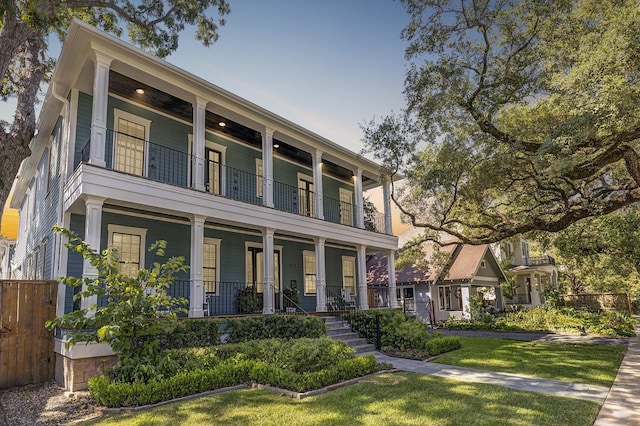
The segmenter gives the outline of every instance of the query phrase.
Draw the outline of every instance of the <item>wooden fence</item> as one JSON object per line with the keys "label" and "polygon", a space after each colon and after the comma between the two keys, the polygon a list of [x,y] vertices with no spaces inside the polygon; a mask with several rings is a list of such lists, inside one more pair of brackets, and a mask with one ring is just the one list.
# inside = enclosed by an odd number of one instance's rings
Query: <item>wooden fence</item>
{"label": "wooden fence", "polygon": [[568,295],[564,297],[566,303],[574,306],[577,308],[583,308],[595,311],[611,310],[624,311],[631,313],[631,306],[627,293],[601,293],[599,294],[590,294]]}
{"label": "wooden fence", "polygon": [[56,313],[57,287],[57,281],[32,281],[0,280],[0,388],[5,388],[43,382],[53,379],[55,363],[54,352],[54,334],[44,327],[45,321],[55,318]]}

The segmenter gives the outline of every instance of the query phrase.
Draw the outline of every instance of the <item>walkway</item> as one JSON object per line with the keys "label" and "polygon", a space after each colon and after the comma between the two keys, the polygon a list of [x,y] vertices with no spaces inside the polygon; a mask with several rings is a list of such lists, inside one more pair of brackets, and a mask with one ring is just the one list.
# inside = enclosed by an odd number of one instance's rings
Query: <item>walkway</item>
{"label": "walkway", "polygon": [[625,338],[570,334],[543,333],[521,332],[487,331],[483,330],[459,330],[437,329],[433,332],[440,332],[446,335],[453,335],[463,337],[492,338],[498,338],[525,341],[542,341],[562,343],[579,343],[600,345],[623,346],[627,346],[630,342],[630,338]]}
{"label": "walkway", "polygon": [[640,425],[640,324],[636,329],[636,337],[630,339],[627,353],[624,358],[613,385],[599,414],[593,426],[617,426]]}
{"label": "walkway", "polygon": [[375,352],[376,359],[380,362],[389,362],[396,368],[403,371],[419,373],[442,377],[464,381],[489,384],[507,387],[515,389],[588,400],[602,404],[605,400],[609,391],[607,387],[574,383],[555,380],[538,378],[507,373],[496,372],[452,366],[421,361],[390,357],[379,352]]}

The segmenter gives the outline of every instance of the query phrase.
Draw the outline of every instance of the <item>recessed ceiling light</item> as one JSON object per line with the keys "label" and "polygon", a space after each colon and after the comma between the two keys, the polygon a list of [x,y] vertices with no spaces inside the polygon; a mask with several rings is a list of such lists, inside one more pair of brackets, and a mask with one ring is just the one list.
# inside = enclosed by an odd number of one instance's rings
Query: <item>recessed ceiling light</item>
{"label": "recessed ceiling light", "polygon": [[140,94],[144,94],[144,89],[140,88],[137,88],[135,89],[136,93]]}
{"label": "recessed ceiling light", "polygon": [[275,149],[279,148],[280,145],[277,143],[273,145],[274,150]]}
{"label": "recessed ceiling light", "polygon": [[226,125],[226,123],[221,121],[220,123],[219,121],[218,125],[221,127],[225,127]]}

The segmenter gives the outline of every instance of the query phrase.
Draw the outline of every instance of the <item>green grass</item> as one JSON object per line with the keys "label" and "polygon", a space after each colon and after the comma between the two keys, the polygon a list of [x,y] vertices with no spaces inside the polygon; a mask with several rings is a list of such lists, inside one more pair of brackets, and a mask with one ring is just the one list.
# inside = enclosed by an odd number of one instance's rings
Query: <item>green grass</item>
{"label": "green grass", "polygon": [[491,385],[470,383],[412,373],[381,374],[362,381],[358,384],[299,401],[265,391],[251,390],[236,391],[204,397],[132,414],[109,416],[90,423],[96,425],[196,425],[200,424],[225,425],[432,425],[516,426],[535,425],[587,426],[592,424],[599,410],[599,404],[592,402],[515,390]]}
{"label": "green grass", "polygon": [[462,338],[462,349],[444,354],[433,362],[463,367],[510,373],[581,383],[611,387],[626,351],[625,347],[577,344],[566,344],[542,342],[526,342],[503,339],[487,338]]}

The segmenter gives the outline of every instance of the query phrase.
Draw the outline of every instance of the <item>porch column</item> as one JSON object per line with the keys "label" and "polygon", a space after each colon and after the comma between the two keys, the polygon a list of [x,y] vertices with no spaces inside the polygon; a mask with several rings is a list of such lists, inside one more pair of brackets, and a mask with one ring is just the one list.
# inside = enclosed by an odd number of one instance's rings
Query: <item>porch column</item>
{"label": "porch column", "polygon": [[[67,275],[67,265],[68,253],[69,249],[65,245],[68,241],[68,237],[58,233],[56,236],[59,242],[58,247],[59,252],[58,259],[58,263],[55,269],[55,278]],[[64,283],[58,282],[57,297],[56,316],[61,316],[65,314],[65,302],[67,287]],[[65,211],[63,218],[63,227],[66,229],[70,229],[71,213]]]}
{"label": "porch column", "polygon": [[[85,207],[86,211],[85,222],[85,231],[84,240],[91,248],[99,252],[100,251],[101,235],[102,207],[105,199],[100,197],[88,196],[85,199]],[[96,268],[90,264],[89,260],[85,259],[83,265],[83,278],[95,281],[98,277],[98,272]],[[97,296],[91,296],[81,299],[81,309],[87,309],[97,304]],[[87,287],[84,283],[81,290],[86,291]],[[89,313],[90,317],[94,315],[95,311],[91,310]]]}
{"label": "porch column", "polygon": [[205,115],[206,101],[203,99],[197,96],[196,101],[193,105],[193,127],[192,168],[191,187],[199,191],[204,191],[205,189],[204,179],[205,163]]}
{"label": "porch column", "polygon": [[531,305],[536,306],[542,305],[541,304],[539,289],[540,284],[539,282],[539,278],[537,278],[536,274],[532,273],[531,275],[530,273],[531,285]]}
{"label": "porch column", "polygon": [[384,213],[385,217],[384,219],[385,233],[388,235],[393,235],[392,226],[391,200],[390,195],[390,180],[388,177],[384,177],[382,186],[383,192]]}
{"label": "porch column", "polygon": [[389,304],[391,308],[397,308],[396,287],[395,259],[395,250],[387,250],[388,267],[389,287]]}
{"label": "porch column", "polygon": [[204,301],[203,276],[203,255],[204,233],[204,225],[206,217],[199,215],[193,215],[191,222],[190,279],[189,317],[204,317],[203,305]]}
{"label": "porch column", "polygon": [[325,243],[326,239],[322,237],[315,238],[316,266],[316,312],[327,312],[326,303],[326,277],[325,254]]}
{"label": "porch column", "polygon": [[362,177],[362,169],[358,168],[355,172],[354,192],[355,198],[355,226],[359,228],[364,228],[364,219],[363,200]]}
{"label": "porch column", "polygon": [[368,310],[368,296],[367,287],[366,264],[366,245],[359,245],[357,248],[357,267],[358,289],[358,297],[359,309],[364,310]]}
{"label": "porch column", "polygon": [[313,170],[314,187],[315,199],[315,216],[316,218],[324,220],[323,197],[323,179],[322,156],[323,152],[319,150],[315,150],[315,152],[312,152]]}
{"label": "porch column", "polygon": [[101,167],[105,167],[105,156],[106,134],[109,75],[110,63],[114,59],[98,51],[94,51],[95,55],[94,65],[93,99],[90,145],[90,156],[89,163],[94,164]]}
{"label": "porch column", "polygon": [[462,314],[464,319],[469,319],[471,318],[469,296],[470,298],[470,289],[469,285],[464,285],[462,286],[461,287],[461,292],[462,306],[463,312]]}
{"label": "porch column", "polygon": [[274,207],[273,192],[273,136],[274,130],[267,127],[266,126],[262,134],[262,156],[263,178],[263,205],[267,207]]}
{"label": "porch column", "polygon": [[274,269],[274,228],[266,228],[263,232],[263,255],[264,259],[263,272],[263,283],[264,287],[263,294],[263,314],[274,314],[274,288],[275,284]]}

